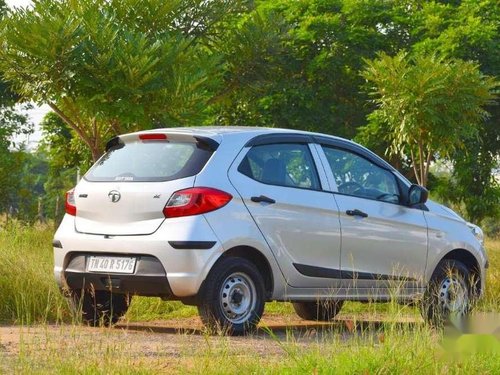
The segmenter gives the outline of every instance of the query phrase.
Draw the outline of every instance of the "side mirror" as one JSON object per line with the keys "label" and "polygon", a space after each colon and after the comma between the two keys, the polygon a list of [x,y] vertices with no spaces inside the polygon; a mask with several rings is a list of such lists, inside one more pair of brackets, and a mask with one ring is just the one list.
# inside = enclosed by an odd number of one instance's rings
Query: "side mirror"
{"label": "side mirror", "polygon": [[413,206],[418,204],[422,204],[426,202],[428,198],[428,190],[420,185],[415,185],[415,184],[410,187],[408,194],[408,206]]}

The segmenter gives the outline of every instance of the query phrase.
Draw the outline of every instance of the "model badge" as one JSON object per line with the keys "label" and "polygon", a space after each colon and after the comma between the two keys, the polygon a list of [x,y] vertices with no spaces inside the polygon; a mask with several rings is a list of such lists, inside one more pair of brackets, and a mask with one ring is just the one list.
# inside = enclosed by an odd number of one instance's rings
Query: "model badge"
{"label": "model badge", "polygon": [[118,202],[121,198],[121,194],[117,190],[113,190],[109,192],[108,195],[109,200],[114,203]]}

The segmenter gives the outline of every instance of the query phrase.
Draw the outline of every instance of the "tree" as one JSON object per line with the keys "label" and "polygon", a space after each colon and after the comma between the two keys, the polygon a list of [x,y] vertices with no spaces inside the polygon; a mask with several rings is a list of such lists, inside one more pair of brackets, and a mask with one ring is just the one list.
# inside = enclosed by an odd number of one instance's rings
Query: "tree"
{"label": "tree", "polygon": [[16,189],[12,205],[16,210],[16,217],[26,223],[32,223],[37,220],[46,220],[46,215],[43,209],[43,200],[45,196],[44,185],[47,179],[48,164],[44,155],[38,152],[22,150],[14,152],[19,161],[18,164],[16,184]]}
{"label": "tree", "polygon": [[[32,130],[31,126],[25,113],[21,112],[15,105],[16,96],[10,89],[9,85],[0,79],[0,212],[6,212],[14,203],[21,162],[19,154],[15,152],[15,146],[20,146],[13,143],[13,136],[20,134],[29,134]],[[4,1],[0,0],[0,19],[2,19],[7,9]]]}
{"label": "tree", "polygon": [[83,170],[87,169],[91,166],[92,158],[90,151],[79,137],[74,134],[69,126],[58,116],[53,112],[48,112],[41,122],[40,127],[42,134],[42,138],[39,144],[38,149],[46,155],[49,161],[51,167],[55,172],[67,169],[75,169],[79,167]]}
{"label": "tree", "polygon": [[138,1],[134,0],[84,0],[80,1],[38,0],[32,9],[19,9],[7,15],[0,25],[0,37],[4,48],[0,49],[0,69],[22,99],[49,104],[52,109],[89,147],[94,161],[102,154],[105,141],[113,135],[161,125],[176,125],[202,121],[208,100],[219,90],[220,57],[212,47],[218,37],[219,27],[230,17],[246,9],[240,2],[231,0],[216,1],[190,0],[169,1],[155,0]]}
{"label": "tree", "polygon": [[22,160],[19,150],[22,150],[23,144],[18,145],[14,144],[13,137],[20,134],[30,134],[32,131],[32,125],[29,121],[25,113],[20,112],[13,107],[0,105],[0,212],[5,212],[13,205],[16,198],[19,177],[22,166]]}
{"label": "tree", "polygon": [[[396,32],[401,35],[399,48],[409,51],[410,56],[435,54],[447,59],[458,59],[476,62],[483,74],[499,77],[500,71],[500,50],[498,46],[500,42],[500,2],[493,0],[465,0],[457,2],[441,1],[428,2],[408,0],[392,2],[392,12],[389,20],[383,27],[390,33]],[[500,108],[499,97],[495,101],[484,107],[491,116],[482,122],[476,136],[464,139],[463,147],[454,150],[448,157],[453,166],[450,185],[440,187],[432,186],[436,191],[446,191],[446,197],[441,197],[461,210],[464,216],[473,222],[478,222],[486,215],[492,215],[500,203],[499,185],[491,173],[498,168],[500,149]],[[370,115],[369,126],[363,127],[355,137],[358,141],[383,154],[391,142],[385,138],[385,126],[377,124],[378,120],[375,115]],[[391,163],[406,172],[413,179],[407,158],[403,155],[388,154]]]}
{"label": "tree", "polygon": [[[415,33],[421,36],[412,48],[419,53],[437,53],[445,57],[476,61],[482,73],[498,77],[500,72],[500,2],[493,0],[464,0],[456,3],[425,3],[415,26]],[[492,172],[500,167],[500,98],[497,97],[496,102],[484,108],[490,113],[490,117],[483,123],[478,137],[472,137],[464,140],[465,146],[449,156],[453,163],[452,186],[454,203],[465,208],[464,214],[470,221],[479,223],[483,218],[500,214],[500,187]]]}
{"label": "tree", "polygon": [[[217,121],[226,124],[270,126],[303,129],[351,137],[355,136],[357,128],[365,124],[367,114],[371,108],[366,105],[366,94],[358,90],[363,81],[358,72],[363,66],[363,58],[373,58],[378,50],[391,51],[401,44],[398,25],[392,27],[390,33],[381,33],[380,28],[390,29],[384,26],[391,22],[392,3],[385,1],[366,2],[343,0],[305,0],[297,1],[275,0],[259,2],[255,10],[240,21],[234,31],[224,40],[226,67],[225,79],[232,83],[239,77],[246,77],[251,84],[230,92],[225,99],[212,107]],[[254,47],[245,49],[245,45]]]}
{"label": "tree", "polygon": [[64,213],[64,193],[70,189],[75,185],[78,170],[85,171],[90,165],[92,159],[88,149],[79,137],[75,136],[69,127],[53,112],[49,112],[44,118],[40,125],[42,132],[42,140],[39,145],[38,154],[46,156],[48,169],[44,186],[44,211],[48,218],[54,218],[56,223],[60,221]]}
{"label": "tree", "polygon": [[406,53],[400,53],[392,58],[383,52],[376,60],[366,60],[367,67],[363,73],[364,78],[369,82],[369,90],[377,107],[369,119],[377,119],[377,125],[385,125],[386,136],[390,143],[389,153],[404,153],[408,150],[415,176],[419,184],[426,186],[430,164],[435,154],[446,156],[464,145],[464,140],[477,135],[478,126],[489,115],[483,108],[494,99],[493,91],[497,85],[494,79],[481,74],[476,64],[459,60],[447,60],[433,56],[419,56],[412,58]]}
{"label": "tree", "polygon": [[[0,71],[0,106],[4,107],[8,107],[13,106],[17,98],[17,96],[11,91],[9,86],[7,82],[2,79],[2,71]],[[7,12],[7,6],[4,0],[0,0],[0,20],[2,20],[4,16]]]}

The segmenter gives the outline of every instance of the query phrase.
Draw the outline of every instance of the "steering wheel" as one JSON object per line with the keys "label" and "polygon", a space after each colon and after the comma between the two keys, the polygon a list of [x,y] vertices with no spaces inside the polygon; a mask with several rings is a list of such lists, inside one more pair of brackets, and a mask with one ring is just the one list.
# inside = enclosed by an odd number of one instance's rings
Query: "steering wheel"
{"label": "steering wheel", "polygon": [[357,190],[363,189],[363,187],[362,185],[358,183],[353,181],[350,181],[340,184],[338,187],[339,192],[344,193],[350,194]]}

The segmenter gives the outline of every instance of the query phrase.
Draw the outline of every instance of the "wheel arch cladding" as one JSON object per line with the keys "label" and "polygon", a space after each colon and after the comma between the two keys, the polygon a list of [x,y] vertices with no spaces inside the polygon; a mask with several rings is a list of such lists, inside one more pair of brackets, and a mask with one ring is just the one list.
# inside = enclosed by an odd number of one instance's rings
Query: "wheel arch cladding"
{"label": "wheel arch cladding", "polygon": [[274,283],[272,271],[271,267],[267,259],[264,254],[258,250],[252,247],[248,246],[238,246],[230,249],[223,253],[220,259],[230,257],[237,257],[244,258],[255,264],[255,265],[261,274],[264,280],[265,286],[266,296],[266,300],[270,299],[272,295],[274,287]]}
{"label": "wheel arch cladding", "polygon": [[[472,274],[474,278],[475,289],[481,288],[481,273],[480,269],[479,264],[476,258],[470,251],[463,249],[454,249],[446,254],[439,262],[438,265],[444,260],[455,260],[459,261],[464,264],[467,268]],[[476,290],[476,292],[480,292],[480,290]]]}

